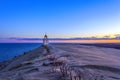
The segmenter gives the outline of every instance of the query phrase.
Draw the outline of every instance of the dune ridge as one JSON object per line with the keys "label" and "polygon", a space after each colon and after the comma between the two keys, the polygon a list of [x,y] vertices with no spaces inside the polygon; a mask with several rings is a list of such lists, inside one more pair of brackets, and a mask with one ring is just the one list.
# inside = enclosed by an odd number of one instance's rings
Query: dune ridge
{"label": "dune ridge", "polygon": [[76,44],[52,44],[54,45],[42,46],[41,46],[33,50],[18,56],[8,61],[1,62],[0,65],[0,80],[120,80],[120,62],[119,64],[120,58],[120,50],[111,48],[107,48],[91,46],[88,46]]}

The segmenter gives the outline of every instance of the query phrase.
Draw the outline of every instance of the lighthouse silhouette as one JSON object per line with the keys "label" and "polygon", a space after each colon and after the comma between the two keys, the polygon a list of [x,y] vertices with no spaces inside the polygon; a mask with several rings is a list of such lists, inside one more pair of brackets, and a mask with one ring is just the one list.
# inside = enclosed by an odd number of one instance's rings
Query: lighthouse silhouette
{"label": "lighthouse silhouette", "polygon": [[43,40],[43,45],[46,46],[48,45],[48,37],[45,33]]}

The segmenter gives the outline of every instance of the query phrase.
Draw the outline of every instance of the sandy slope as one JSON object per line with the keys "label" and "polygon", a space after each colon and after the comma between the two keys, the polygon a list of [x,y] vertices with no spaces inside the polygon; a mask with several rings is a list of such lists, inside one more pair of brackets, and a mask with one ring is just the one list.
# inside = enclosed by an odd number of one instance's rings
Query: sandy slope
{"label": "sandy slope", "polygon": [[[106,48],[90,46],[86,46],[75,44],[55,44],[57,45],[48,46],[47,48],[45,47],[40,47],[36,49],[25,54],[19,56],[9,61],[4,62],[0,64],[0,80],[65,80],[70,80],[70,79],[69,75],[64,77],[63,77],[61,72],[60,69],[61,65],[64,63],[65,64],[71,68],[71,67],[74,68],[75,71],[80,71],[81,80],[120,80],[120,50],[111,48]],[[53,59],[54,57],[56,62],[57,60],[57,66],[53,64]],[[63,63],[59,63],[59,62],[63,62]],[[78,80],[80,79],[75,79]],[[73,75],[75,75],[74,73]],[[73,80],[75,80],[74,78]]]}

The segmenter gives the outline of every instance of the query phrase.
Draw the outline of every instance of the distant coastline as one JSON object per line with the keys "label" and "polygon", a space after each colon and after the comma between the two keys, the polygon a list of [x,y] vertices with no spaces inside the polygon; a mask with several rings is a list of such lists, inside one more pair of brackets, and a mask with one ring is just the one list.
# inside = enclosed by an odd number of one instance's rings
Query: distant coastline
{"label": "distant coastline", "polygon": [[89,46],[93,46],[100,47],[109,48],[120,49],[120,43],[52,43],[55,44],[60,44],[58,45],[62,44],[61,45],[65,44],[63,45],[68,44],[76,44]]}

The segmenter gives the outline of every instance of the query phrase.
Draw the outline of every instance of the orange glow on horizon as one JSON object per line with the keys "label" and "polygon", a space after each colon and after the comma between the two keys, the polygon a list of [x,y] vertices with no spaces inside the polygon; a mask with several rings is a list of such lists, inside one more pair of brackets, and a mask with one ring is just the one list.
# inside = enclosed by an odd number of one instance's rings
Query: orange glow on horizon
{"label": "orange glow on horizon", "polygon": [[50,40],[50,42],[54,42],[67,43],[120,43],[120,40]]}
{"label": "orange glow on horizon", "polygon": [[[49,43],[120,43],[120,40],[49,40]],[[44,41],[40,40],[3,40],[4,42],[15,43],[42,43]]]}

